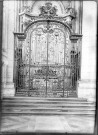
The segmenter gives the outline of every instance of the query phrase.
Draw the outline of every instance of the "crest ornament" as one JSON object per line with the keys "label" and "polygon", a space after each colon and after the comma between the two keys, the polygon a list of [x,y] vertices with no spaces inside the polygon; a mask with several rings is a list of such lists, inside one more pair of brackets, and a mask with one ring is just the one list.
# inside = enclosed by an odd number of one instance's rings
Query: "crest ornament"
{"label": "crest ornament", "polygon": [[48,2],[44,4],[46,5],[45,6],[41,6],[40,8],[41,14],[38,16],[45,17],[47,19],[53,18],[53,17],[57,16],[56,11],[57,13],[57,8],[54,6],[53,8],[52,3]]}

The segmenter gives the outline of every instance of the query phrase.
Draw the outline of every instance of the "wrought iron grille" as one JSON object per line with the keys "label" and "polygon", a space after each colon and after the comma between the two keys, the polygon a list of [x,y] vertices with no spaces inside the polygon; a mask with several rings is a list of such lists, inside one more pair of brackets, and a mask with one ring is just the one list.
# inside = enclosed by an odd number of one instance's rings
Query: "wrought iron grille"
{"label": "wrought iron grille", "polygon": [[46,97],[44,96],[51,97],[62,97],[77,96],[77,81],[79,78],[79,72],[80,68],[79,64],[80,54],[78,50],[78,46],[76,49],[73,45],[72,47],[69,37],[69,33],[68,30],[61,25],[57,23],[51,22],[50,23],[44,22],[45,23],[40,22],[33,25],[27,30],[25,39],[18,39],[16,34],[15,39],[15,72],[14,79],[16,90],[16,94],[23,94],[27,96],[33,96]]}

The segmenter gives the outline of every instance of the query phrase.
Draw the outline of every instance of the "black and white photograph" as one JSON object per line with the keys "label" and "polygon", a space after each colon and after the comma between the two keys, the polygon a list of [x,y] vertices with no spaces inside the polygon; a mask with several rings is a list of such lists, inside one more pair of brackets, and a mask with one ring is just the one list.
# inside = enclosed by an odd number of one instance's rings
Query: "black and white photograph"
{"label": "black and white photograph", "polygon": [[1,81],[1,102],[2,108],[1,127],[0,132],[3,133],[71,133],[94,134],[95,130],[96,102],[96,93],[97,51],[97,1],[71,0],[3,0],[2,3],[2,18],[0,18],[2,22],[2,42],[2,53],[1,66],[2,72]]}

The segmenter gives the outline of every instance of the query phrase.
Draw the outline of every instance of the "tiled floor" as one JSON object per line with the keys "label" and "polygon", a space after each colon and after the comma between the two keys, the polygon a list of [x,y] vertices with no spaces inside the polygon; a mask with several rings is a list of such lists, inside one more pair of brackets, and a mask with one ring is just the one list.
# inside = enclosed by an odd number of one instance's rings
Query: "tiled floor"
{"label": "tiled floor", "polygon": [[1,127],[1,132],[32,132],[62,132],[75,133],[79,132],[78,133],[82,132],[83,133],[93,133],[94,127],[94,117],[92,116],[79,116],[71,115],[59,116],[53,115],[55,116],[38,116],[34,115],[32,116],[2,116]]}

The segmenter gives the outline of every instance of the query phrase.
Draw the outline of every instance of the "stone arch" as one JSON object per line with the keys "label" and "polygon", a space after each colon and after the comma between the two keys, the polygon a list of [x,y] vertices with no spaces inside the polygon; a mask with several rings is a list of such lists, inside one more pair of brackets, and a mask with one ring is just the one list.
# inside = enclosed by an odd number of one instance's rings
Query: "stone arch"
{"label": "stone arch", "polygon": [[[46,5],[44,4],[51,1],[48,1],[35,1],[32,6],[32,11],[34,15],[39,15],[40,13],[40,9],[39,11],[40,6]],[[52,1],[51,0],[52,5],[57,7],[58,10],[57,13],[58,16],[64,16],[65,12],[65,9],[63,3],[60,1]]]}

